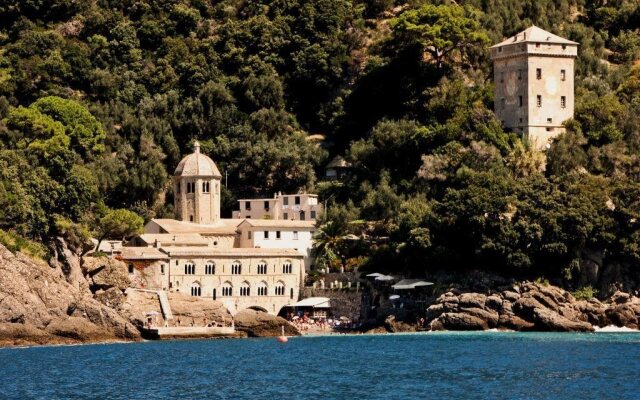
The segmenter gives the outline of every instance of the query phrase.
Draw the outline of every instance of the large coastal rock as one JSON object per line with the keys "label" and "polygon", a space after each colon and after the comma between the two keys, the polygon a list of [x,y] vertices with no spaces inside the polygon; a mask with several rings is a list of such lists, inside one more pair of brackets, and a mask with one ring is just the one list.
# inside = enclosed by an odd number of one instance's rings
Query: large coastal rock
{"label": "large coastal rock", "polygon": [[300,332],[287,321],[283,318],[271,315],[267,313],[250,309],[246,309],[237,313],[234,318],[236,330],[246,332],[249,337],[271,337],[280,336],[283,328],[286,336],[299,336]]}
{"label": "large coastal rock", "polygon": [[[204,326],[204,322],[211,323],[230,324],[233,318],[225,306],[220,302],[209,298],[195,297],[180,293],[169,293],[168,298],[174,320],[168,323],[172,326],[188,326],[192,324],[198,326]],[[148,314],[156,314],[156,322],[160,325],[164,324],[163,316],[158,295],[155,291],[134,289],[126,289],[126,294],[117,310],[133,324],[139,328],[143,328]]]}
{"label": "large coastal rock", "polygon": [[87,279],[93,292],[115,288],[123,291],[127,289],[131,284],[128,273],[126,263],[112,258],[104,257],[84,257],[82,266],[86,274]]}
{"label": "large coastal rock", "polygon": [[577,301],[569,292],[555,286],[526,282],[488,295],[480,293],[457,293],[452,290],[443,294],[426,311],[428,327],[433,330],[481,330],[493,328],[521,331],[543,331],[588,332],[593,331],[594,327],[602,327],[612,325],[634,329],[640,328],[640,299],[621,292],[614,294],[606,304],[594,299]]}
{"label": "large coastal rock", "polygon": [[[0,244],[0,326],[0,345],[84,342],[98,340],[139,340],[139,331],[115,311],[94,299],[88,289],[88,285],[83,276],[60,268],[53,268],[44,262],[32,259],[19,253],[13,254]],[[80,282],[69,282],[71,276]],[[77,333],[71,335],[72,330]]]}
{"label": "large coastal rock", "polygon": [[384,324],[384,328],[385,328],[387,332],[393,333],[408,332],[416,332],[416,326],[402,322],[397,320],[395,315],[389,315],[385,320]]}

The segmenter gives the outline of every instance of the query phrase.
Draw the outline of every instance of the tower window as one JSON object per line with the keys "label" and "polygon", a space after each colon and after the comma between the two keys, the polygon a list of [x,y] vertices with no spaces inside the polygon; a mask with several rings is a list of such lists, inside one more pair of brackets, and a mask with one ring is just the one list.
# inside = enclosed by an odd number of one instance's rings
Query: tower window
{"label": "tower window", "polygon": [[536,71],[536,79],[540,80],[542,77],[542,70],[541,68],[537,68]]}
{"label": "tower window", "polygon": [[561,96],[561,108],[566,108],[566,98],[565,96]]}
{"label": "tower window", "polygon": [[293,238],[294,240],[298,240],[298,233],[297,231],[293,231]]}
{"label": "tower window", "polygon": [[564,50],[566,49],[566,45],[564,43],[562,46],[563,51]]}
{"label": "tower window", "polygon": [[134,272],[134,266],[133,264],[129,264],[128,267],[128,272],[129,274],[133,274]]}
{"label": "tower window", "polygon": [[315,210],[311,210],[310,215],[311,219],[315,219],[316,217],[316,212]]}
{"label": "tower window", "polygon": [[288,220],[288,213],[284,213],[283,215],[283,219]]}
{"label": "tower window", "polygon": [[553,121],[553,119],[551,118],[547,118],[547,123],[552,123]]}
{"label": "tower window", "polygon": [[250,211],[251,209],[251,203],[248,201],[246,201],[245,204],[245,210]]}
{"label": "tower window", "polygon": [[187,182],[187,193],[194,193],[195,191],[195,182]]}
{"label": "tower window", "polygon": [[284,206],[288,206],[288,199],[289,201],[288,197],[284,196],[286,197],[283,197],[283,204]]}
{"label": "tower window", "polygon": [[181,183],[179,182],[176,186],[176,193],[179,194],[181,193]]}
{"label": "tower window", "polygon": [[519,106],[522,107],[523,107],[523,96],[520,95],[519,98]]}
{"label": "tower window", "polygon": [[269,239],[269,231],[264,231],[264,239]]}
{"label": "tower window", "polygon": [[276,231],[276,239],[281,239],[281,231]]}
{"label": "tower window", "polygon": [[269,201],[264,201],[264,208],[267,212],[270,208],[269,205]]}
{"label": "tower window", "polygon": [[163,264],[161,264],[160,268],[160,272],[163,276],[165,273],[165,265]]}
{"label": "tower window", "polygon": [[190,222],[194,222],[194,216],[192,215],[190,215]]}
{"label": "tower window", "polygon": [[561,79],[561,81],[565,81],[566,79],[566,69],[565,71],[564,69],[560,71]]}
{"label": "tower window", "polygon": [[536,43],[536,48],[539,48],[540,47],[540,43]]}
{"label": "tower window", "polygon": [[542,105],[542,97],[541,95],[537,95],[537,107],[541,107]]}
{"label": "tower window", "polygon": [[209,193],[210,191],[210,182],[203,182],[202,185],[202,189],[203,193]]}
{"label": "tower window", "polygon": [[295,196],[295,197],[294,201],[295,205],[300,205],[300,196]]}
{"label": "tower window", "polygon": [[518,80],[522,80],[522,70],[518,70]]}
{"label": "tower window", "polygon": [[247,231],[247,239],[252,239],[252,233],[251,231]]}

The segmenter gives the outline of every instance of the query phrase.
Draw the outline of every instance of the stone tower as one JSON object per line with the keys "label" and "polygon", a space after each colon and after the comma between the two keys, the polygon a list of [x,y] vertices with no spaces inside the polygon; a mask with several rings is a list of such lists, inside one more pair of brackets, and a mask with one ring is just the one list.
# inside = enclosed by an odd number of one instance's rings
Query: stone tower
{"label": "stone tower", "polygon": [[491,47],[491,56],[494,66],[494,77],[495,89],[494,108],[496,115],[503,123],[504,127],[519,133],[538,149],[546,149],[551,139],[564,131],[562,123],[574,116],[574,61],[577,56],[578,43],[567,40],[537,27],[533,26],[502,42]]}
{"label": "stone tower", "polygon": [[181,160],[176,169],[173,178],[175,199],[174,203],[175,219],[202,224],[216,224],[220,219],[220,188],[221,174],[212,159],[200,152],[200,146],[197,140],[194,144],[194,152]]}

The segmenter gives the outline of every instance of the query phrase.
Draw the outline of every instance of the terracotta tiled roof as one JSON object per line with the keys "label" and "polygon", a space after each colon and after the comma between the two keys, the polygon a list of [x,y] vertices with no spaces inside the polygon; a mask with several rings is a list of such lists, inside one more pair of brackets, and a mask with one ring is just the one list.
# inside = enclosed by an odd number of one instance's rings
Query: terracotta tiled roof
{"label": "terracotta tiled roof", "polygon": [[162,247],[161,251],[172,256],[209,256],[213,257],[220,256],[236,257],[257,256],[272,256],[291,257],[302,258],[304,255],[293,249],[250,248],[227,248],[205,247]]}
{"label": "terracotta tiled roof", "polygon": [[544,43],[561,44],[578,45],[579,43],[571,41],[546,31],[534,25],[527,29],[491,47],[494,48],[500,47],[516,43]]}
{"label": "terracotta tiled roof", "polygon": [[166,254],[155,248],[147,247],[121,247],[121,257],[126,260],[165,260],[170,258]]}
{"label": "terracotta tiled roof", "polygon": [[207,234],[213,234],[232,235],[236,234],[237,226],[244,220],[240,219],[221,219],[218,223],[209,225],[205,224],[200,224],[172,219],[153,219],[152,222],[158,225],[166,232],[170,234],[184,234],[189,233],[206,235]]}
{"label": "terracotta tiled roof", "polygon": [[285,229],[290,228],[306,228],[310,229],[315,227],[315,221],[311,220],[307,220],[303,221],[299,220],[285,220],[263,219],[245,219],[242,224],[247,224],[252,227],[277,228],[281,228]]}

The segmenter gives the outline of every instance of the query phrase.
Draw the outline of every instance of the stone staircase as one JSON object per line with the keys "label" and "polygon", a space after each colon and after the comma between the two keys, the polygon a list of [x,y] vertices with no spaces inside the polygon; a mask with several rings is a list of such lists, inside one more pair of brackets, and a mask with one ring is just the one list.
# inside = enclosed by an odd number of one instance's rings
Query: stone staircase
{"label": "stone staircase", "polygon": [[169,321],[173,319],[173,317],[172,313],[167,294],[166,292],[162,290],[158,290],[157,292],[163,314],[165,321]]}

